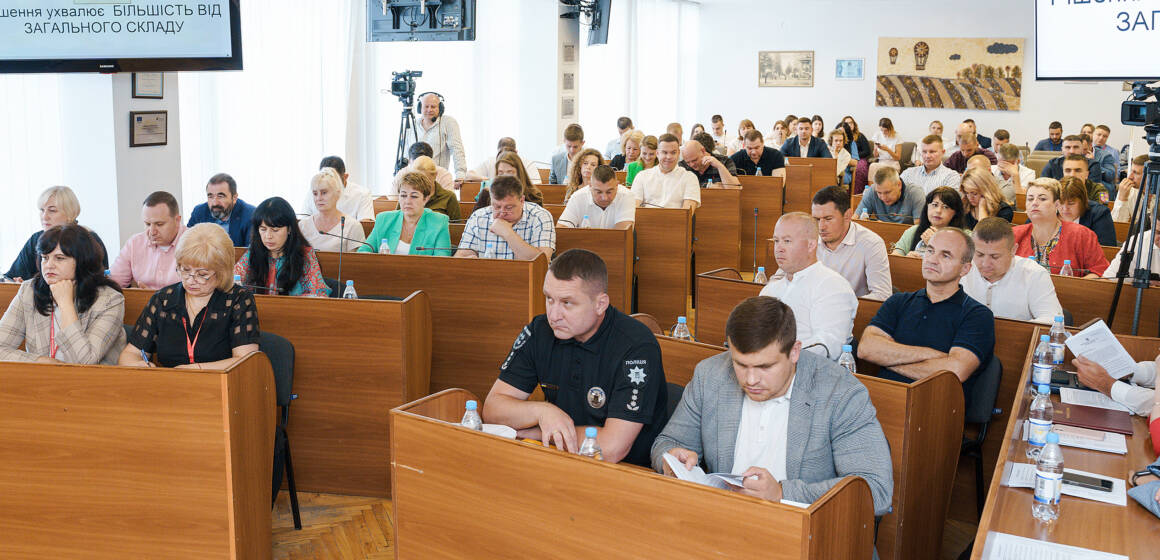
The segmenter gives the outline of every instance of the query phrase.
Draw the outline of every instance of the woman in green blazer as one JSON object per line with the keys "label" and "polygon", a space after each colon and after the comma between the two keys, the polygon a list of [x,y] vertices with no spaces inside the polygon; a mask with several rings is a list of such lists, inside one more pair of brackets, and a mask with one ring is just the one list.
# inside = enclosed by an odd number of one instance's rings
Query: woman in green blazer
{"label": "woman in green blazer", "polygon": [[451,256],[452,252],[448,226],[449,217],[424,207],[436,188],[432,180],[422,173],[412,172],[404,176],[399,187],[399,209],[378,214],[374,228],[367,238],[368,245],[361,246],[358,252],[373,252],[372,247],[378,248],[383,253],[382,244],[386,243],[391,254]]}

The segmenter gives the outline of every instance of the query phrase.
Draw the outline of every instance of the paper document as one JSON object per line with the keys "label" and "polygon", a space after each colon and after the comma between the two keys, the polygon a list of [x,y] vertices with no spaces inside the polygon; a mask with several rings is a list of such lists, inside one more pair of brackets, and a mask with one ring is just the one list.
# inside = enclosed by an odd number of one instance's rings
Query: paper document
{"label": "paper document", "polygon": [[[1125,480],[1074,469],[1064,468],[1065,472],[1112,481],[1113,486],[1111,492],[1106,492],[1080,487],[1070,484],[1061,484],[1061,493],[1065,495],[1122,506],[1127,506]],[[1004,468],[1002,484],[1006,486],[1018,488],[1034,488],[1036,465],[1031,463],[1008,462]]]}
{"label": "paper document", "polygon": [[[1055,426],[1054,430],[1059,437],[1059,445],[1065,446],[1119,454],[1127,454],[1125,435],[1121,434],[1068,426]],[[1028,441],[1030,422],[1023,422],[1023,440]]]}
{"label": "paper document", "polygon": [[981,557],[985,560],[1130,560],[1127,556],[1108,553],[1032,539],[992,531],[987,534],[986,543]]}
{"label": "paper document", "polygon": [[1086,390],[1062,387],[1059,394],[1062,403],[1094,407],[1131,413],[1133,412],[1127,407],[1113,400],[1106,395],[1097,391]]}
{"label": "paper document", "polygon": [[1074,355],[1081,356],[1097,363],[1105,369],[1111,377],[1118,379],[1134,373],[1136,363],[1115,337],[1104,322],[1101,320],[1067,339],[1065,343]]}
{"label": "paper document", "polygon": [[728,473],[716,473],[706,474],[699,465],[690,470],[672,454],[666,453],[662,456],[666,463],[678,479],[722,489],[728,489],[741,487],[743,478],[741,475],[735,475]]}

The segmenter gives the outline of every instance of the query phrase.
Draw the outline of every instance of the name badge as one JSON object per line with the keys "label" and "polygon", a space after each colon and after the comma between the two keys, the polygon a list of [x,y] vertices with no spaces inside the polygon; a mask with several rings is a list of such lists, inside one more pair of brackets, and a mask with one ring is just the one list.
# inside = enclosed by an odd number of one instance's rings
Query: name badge
{"label": "name badge", "polygon": [[587,401],[590,406],[595,409],[600,409],[606,404],[606,395],[604,391],[601,387],[591,387],[587,394]]}

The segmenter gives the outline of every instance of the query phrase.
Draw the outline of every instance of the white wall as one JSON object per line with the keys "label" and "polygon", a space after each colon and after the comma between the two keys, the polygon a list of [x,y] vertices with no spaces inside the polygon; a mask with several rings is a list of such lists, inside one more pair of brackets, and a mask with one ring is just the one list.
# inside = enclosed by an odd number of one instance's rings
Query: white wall
{"label": "white wall", "polygon": [[74,74],[61,76],[60,102],[62,169],[62,184],[70,186],[76,192],[82,208],[79,223],[96,231],[106,246],[111,264],[121,245],[118,218],[118,187],[115,162],[114,124],[110,119],[110,108],[114,102],[110,84],[110,77],[105,75]]}
{"label": "white wall", "polygon": [[[728,129],[735,132],[738,120],[749,117],[764,134],[770,132],[773,122],[791,113],[801,116],[822,115],[829,130],[846,114],[852,114],[869,137],[880,117],[889,117],[903,140],[916,141],[926,134],[930,120],[943,120],[945,138],[952,139],[955,126],[967,117],[976,119],[979,132],[989,137],[998,127],[1009,130],[1015,143],[1032,145],[1046,136],[1047,123],[1059,119],[1066,133],[1077,133],[1082,123],[1106,124],[1113,130],[1109,143],[1118,147],[1129,142],[1128,128],[1119,124],[1120,103],[1126,96],[1119,82],[1077,84],[1034,80],[1034,3],[1005,0],[978,0],[970,3],[909,0],[842,1],[830,0],[713,0],[702,5],[698,119],[708,127],[711,114],[722,113]],[[1026,39],[1021,110],[1008,112],[943,109],[892,108],[874,106],[878,37],[1020,37]],[[816,72],[814,88],[757,88],[757,52],[764,50],[815,50]],[[866,78],[861,81],[838,81],[833,78],[836,58],[865,58]]]}

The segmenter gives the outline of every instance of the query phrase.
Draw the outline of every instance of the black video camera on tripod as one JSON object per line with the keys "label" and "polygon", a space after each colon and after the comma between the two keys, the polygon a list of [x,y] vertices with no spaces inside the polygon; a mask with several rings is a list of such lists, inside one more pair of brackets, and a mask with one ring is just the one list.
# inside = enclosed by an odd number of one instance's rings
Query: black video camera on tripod
{"label": "black video camera on tripod", "polygon": [[408,164],[405,158],[408,134],[416,135],[417,129],[414,116],[411,108],[414,104],[414,97],[416,90],[415,78],[422,77],[423,71],[406,70],[402,72],[392,72],[391,93],[397,97],[404,106],[401,117],[400,130],[396,156],[395,172]]}

